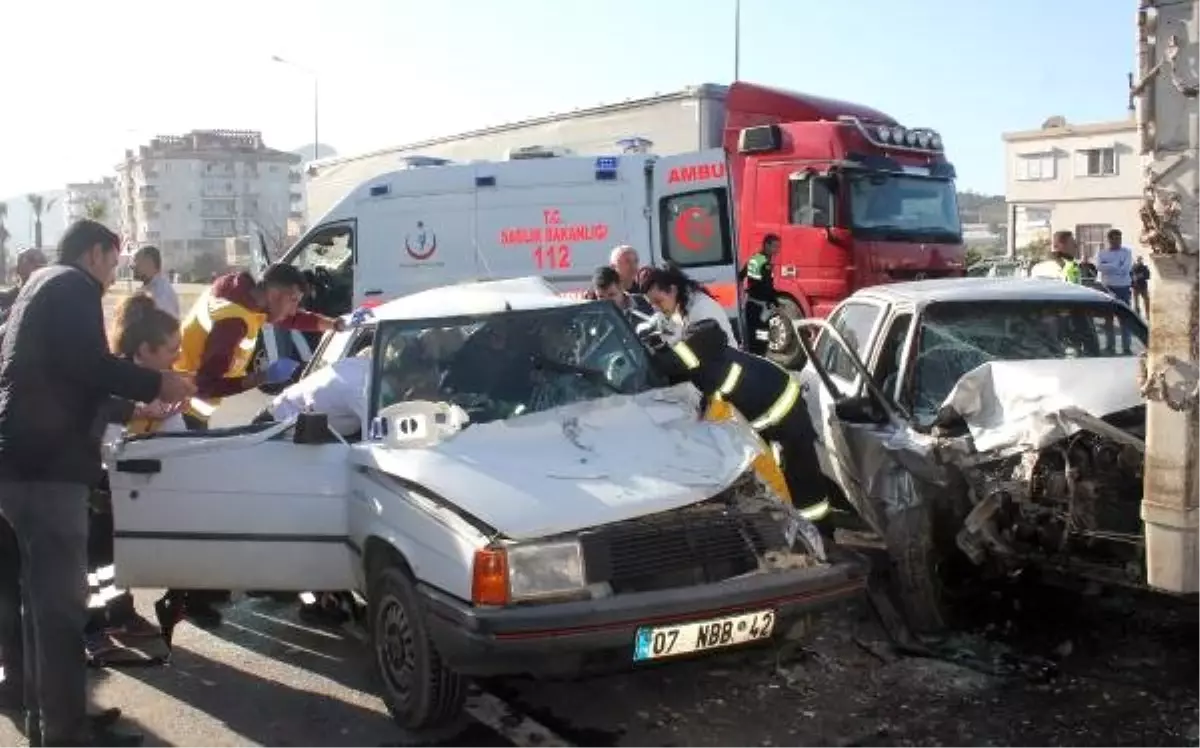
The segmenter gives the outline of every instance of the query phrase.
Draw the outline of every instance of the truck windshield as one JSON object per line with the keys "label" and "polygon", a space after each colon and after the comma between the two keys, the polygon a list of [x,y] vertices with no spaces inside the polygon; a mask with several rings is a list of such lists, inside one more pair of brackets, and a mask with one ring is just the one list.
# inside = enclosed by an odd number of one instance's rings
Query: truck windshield
{"label": "truck windshield", "polygon": [[867,174],[854,174],[849,178],[851,223],[855,234],[868,238],[896,241],[915,241],[935,243],[959,243],[963,239],[954,184],[952,180],[905,174],[872,172]]}
{"label": "truck windshield", "polygon": [[620,311],[608,301],[563,307],[419,322],[381,322],[373,394],[376,411],[401,401],[424,400],[447,402],[461,406],[476,425],[621,393],[636,393],[660,384],[642,345]]}
{"label": "truck windshield", "polygon": [[914,413],[921,422],[931,422],[944,400],[963,375],[985,362],[1139,356],[1146,351],[1147,330],[1128,307],[1115,302],[1074,302],[1029,300],[1010,302],[930,304],[921,318],[917,353],[911,368]]}

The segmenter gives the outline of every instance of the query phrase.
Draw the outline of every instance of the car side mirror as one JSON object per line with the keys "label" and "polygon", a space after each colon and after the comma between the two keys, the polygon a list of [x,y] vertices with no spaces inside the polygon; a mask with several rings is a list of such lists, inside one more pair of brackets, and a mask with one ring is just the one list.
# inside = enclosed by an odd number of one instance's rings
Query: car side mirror
{"label": "car side mirror", "polygon": [[847,423],[860,424],[882,424],[887,422],[887,414],[870,395],[861,395],[843,399],[837,402],[834,407],[835,414],[838,419]]}

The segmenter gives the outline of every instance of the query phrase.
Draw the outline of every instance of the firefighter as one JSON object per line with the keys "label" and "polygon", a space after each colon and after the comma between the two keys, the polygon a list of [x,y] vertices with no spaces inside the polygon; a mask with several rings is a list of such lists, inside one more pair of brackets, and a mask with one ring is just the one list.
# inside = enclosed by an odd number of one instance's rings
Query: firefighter
{"label": "firefighter", "polygon": [[691,381],[705,397],[723,400],[738,410],[766,442],[771,444],[780,460],[794,504],[805,518],[815,522],[824,518],[830,512],[814,446],[816,436],[801,394],[799,383],[787,370],[763,358],[742,351],[730,345],[716,321],[706,319],[688,324],[681,340],[673,343],[651,337],[645,340],[652,351],[656,366],[674,381]]}
{"label": "firefighter", "polygon": [[739,272],[739,281],[746,280],[746,291],[743,309],[748,338],[746,347],[748,351],[756,355],[765,355],[768,348],[767,330],[769,320],[776,310],[776,294],[773,278],[774,267],[773,262],[780,249],[780,238],[772,233],[764,237],[761,250],[750,258]]}

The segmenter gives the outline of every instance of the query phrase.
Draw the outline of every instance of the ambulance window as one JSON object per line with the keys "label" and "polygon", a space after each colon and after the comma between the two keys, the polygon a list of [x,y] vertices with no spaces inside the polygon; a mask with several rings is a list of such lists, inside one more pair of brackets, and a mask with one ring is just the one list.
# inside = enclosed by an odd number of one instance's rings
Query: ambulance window
{"label": "ambulance window", "polygon": [[664,259],[684,268],[728,264],[732,262],[731,245],[728,229],[728,214],[727,193],[724,188],[713,189],[668,196],[660,200],[661,243]]}

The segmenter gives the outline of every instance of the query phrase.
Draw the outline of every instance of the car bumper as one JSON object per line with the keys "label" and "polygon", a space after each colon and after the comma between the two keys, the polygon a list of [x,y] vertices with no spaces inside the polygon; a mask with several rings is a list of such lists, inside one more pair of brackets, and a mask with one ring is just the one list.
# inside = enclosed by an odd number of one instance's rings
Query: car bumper
{"label": "car bumper", "polygon": [[[618,669],[632,665],[635,633],[640,626],[695,622],[769,608],[776,610],[775,639],[785,634],[797,620],[806,615],[861,596],[866,586],[865,564],[856,557],[819,567],[769,572],[706,585],[616,596],[604,599],[482,610],[437,590],[422,586],[429,633],[446,666],[462,674],[480,677],[505,675],[568,676]],[[707,653],[716,654],[726,650],[718,649]]]}

